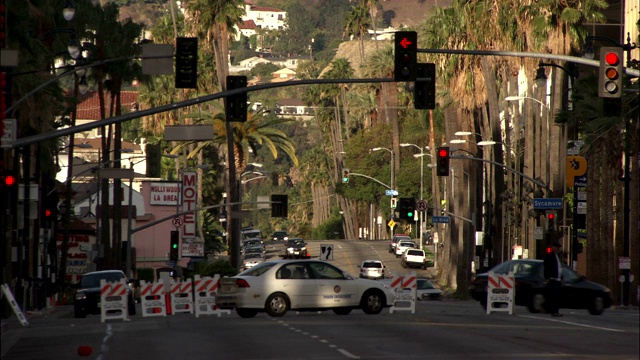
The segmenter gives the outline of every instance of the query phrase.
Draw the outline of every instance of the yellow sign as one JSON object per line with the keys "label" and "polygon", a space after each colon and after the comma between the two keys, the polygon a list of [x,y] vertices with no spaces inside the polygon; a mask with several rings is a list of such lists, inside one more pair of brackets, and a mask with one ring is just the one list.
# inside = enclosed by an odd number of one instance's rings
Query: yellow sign
{"label": "yellow sign", "polygon": [[393,219],[389,221],[387,225],[393,229],[394,228],[396,224]]}
{"label": "yellow sign", "polygon": [[566,187],[574,187],[574,181],[576,176],[582,176],[586,174],[587,170],[587,161],[585,157],[579,156],[566,156]]}

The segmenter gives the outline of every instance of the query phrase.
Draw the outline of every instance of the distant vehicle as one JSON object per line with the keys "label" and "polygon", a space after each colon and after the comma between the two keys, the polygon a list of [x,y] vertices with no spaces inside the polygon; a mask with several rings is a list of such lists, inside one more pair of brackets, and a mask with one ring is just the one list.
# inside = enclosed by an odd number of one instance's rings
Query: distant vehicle
{"label": "distant vehicle", "polygon": [[[520,259],[507,261],[494,267],[489,271],[505,275],[513,271],[515,279],[515,304],[521,306],[527,306],[531,313],[545,312],[545,279],[543,273],[544,265],[542,260],[530,259]],[[587,309],[591,315],[599,315],[612,305],[611,292],[607,287],[587,280],[567,266],[562,264],[562,285],[560,295],[560,308],[581,309]],[[483,307],[487,307],[487,294],[488,272],[478,274],[470,286],[471,297],[480,302]]]}
{"label": "distant vehicle", "polygon": [[254,254],[258,254],[264,257],[265,253],[264,249],[262,246],[258,245],[251,245],[253,246],[248,246],[242,249],[242,253],[243,255]]}
{"label": "distant vehicle", "polygon": [[417,279],[417,294],[416,296],[418,300],[424,300],[429,299],[433,300],[440,299],[442,291],[438,289],[427,279]]}
{"label": "distant vehicle", "polygon": [[83,275],[79,283],[74,284],[73,287],[76,289],[74,303],[74,314],[75,318],[85,318],[87,314],[100,314],[101,300],[101,293],[100,280],[104,280],[108,282],[118,282],[123,279],[127,282],[128,315],[135,315],[136,313],[133,291],[129,286],[124,272],[117,270],[104,270],[102,271],[90,272]]}
{"label": "distant vehicle", "polygon": [[285,231],[275,231],[272,235],[272,240],[275,241],[285,241],[289,239],[288,233]]}
{"label": "distant vehicle", "polygon": [[423,232],[423,244],[425,245],[429,245],[433,243],[433,238],[430,230],[425,231],[427,232]]}
{"label": "distant vehicle", "polygon": [[253,239],[249,239],[243,240],[243,241],[241,245],[241,251],[248,247],[258,246],[262,247],[263,250],[265,250],[265,248],[264,244],[262,240],[258,238],[251,238]]}
{"label": "distant vehicle", "polygon": [[248,229],[242,231],[242,238],[243,240],[250,239],[256,239],[254,238],[264,239],[260,230],[258,229]]}
{"label": "distant vehicle", "polygon": [[301,238],[290,238],[285,245],[285,251],[284,258],[307,258],[308,256],[307,243]]}
{"label": "distant vehicle", "polygon": [[390,243],[389,249],[389,253],[394,253],[395,251],[397,242],[401,240],[411,240],[411,237],[407,235],[403,234],[396,234],[392,239]]}
{"label": "distant vehicle", "polygon": [[360,268],[360,273],[359,278],[377,279],[384,279],[385,277],[386,266],[383,261],[379,260],[364,260],[361,265],[357,266]]}
{"label": "distant vehicle", "polygon": [[259,253],[248,253],[243,256],[243,265],[242,265],[244,269],[248,269],[265,261],[265,259],[263,255]]}
{"label": "distant vehicle", "polygon": [[426,255],[424,250],[418,249],[408,248],[402,255],[401,264],[403,268],[412,267],[418,267],[425,270],[428,266]]}
{"label": "distant vehicle", "polygon": [[416,244],[412,241],[404,240],[400,240],[397,244],[395,249],[395,253],[396,257],[400,257],[407,249],[412,248],[417,248]]}
{"label": "distant vehicle", "polygon": [[347,315],[354,309],[361,309],[367,314],[378,314],[393,303],[394,295],[389,286],[377,281],[355,278],[343,270],[329,263],[318,260],[275,260],[259,264],[233,277],[220,279],[220,285],[216,299],[216,305],[222,309],[235,309],[239,317],[252,318],[259,312],[264,312],[273,317],[284,316],[288,310],[305,311],[331,310],[338,315]]}

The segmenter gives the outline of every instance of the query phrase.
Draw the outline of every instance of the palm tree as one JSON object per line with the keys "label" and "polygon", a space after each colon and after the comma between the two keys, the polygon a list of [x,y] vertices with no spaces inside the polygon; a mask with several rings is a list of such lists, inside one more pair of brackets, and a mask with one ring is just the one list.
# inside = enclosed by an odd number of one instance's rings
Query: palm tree
{"label": "palm tree", "polygon": [[370,24],[370,21],[366,5],[364,3],[357,6],[353,6],[347,16],[345,31],[343,35],[343,38],[349,37],[353,35],[359,37],[360,59],[361,63],[364,62],[364,43],[365,35]]}

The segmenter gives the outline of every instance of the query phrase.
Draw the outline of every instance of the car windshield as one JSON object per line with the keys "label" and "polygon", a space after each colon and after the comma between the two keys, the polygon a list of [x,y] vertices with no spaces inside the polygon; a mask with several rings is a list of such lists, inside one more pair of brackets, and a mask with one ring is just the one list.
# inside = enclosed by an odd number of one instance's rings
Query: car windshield
{"label": "car windshield", "polygon": [[403,241],[399,243],[399,246],[402,247],[412,247],[416,245],[412,242],[405,242]]}
{"label": "car windshield", "polygon": [[382,264],[379,262],[364,262],[362,267],[369,268],[382,268]]}
{"label": "car windshield", "polygon": [[509,261],[498,265],[491,270],[493,272],[499,274],[507,274],[511,272],[515,275],[520,274],[529,274],[533,272],[536,266],[536,262],[514,261]]}
{"label": "car windshield", "polygon": [[424,252],[421,250],[408,250],[407,254],[409,255],[422,256],[424,255]]}
{"label": "car windshield", "polygon": [[260,276],[271,269],[276,264],[267,262],[268,263],[262,263],[242,272],[237,275],[239,276]]}
{"label": "car windshield", "polygon": [[105,281],[110,282],[118,282],[124,278],[123,274],[115,272],[108,273],[88,274],[83,276],[81,282],[81,288],[89,288],[100,287],[100,280],[104,279]]}

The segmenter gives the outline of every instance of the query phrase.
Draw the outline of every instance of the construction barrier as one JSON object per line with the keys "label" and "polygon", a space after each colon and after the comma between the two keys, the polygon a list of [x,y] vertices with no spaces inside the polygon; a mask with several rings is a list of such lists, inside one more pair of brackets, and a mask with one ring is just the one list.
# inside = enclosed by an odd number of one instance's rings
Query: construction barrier
{"label": "construction barrier", "polygon": [[390,287],[394,290],[395,294],[393,304],[390,308],[390,315],[397,311],[411,311],[411,313],[415,313],[415,306],[417,294],[417,279],[416,272],[412,272],[411,274],[402,276],[393,277]]}
{"label": "construction barrier", "polygon": [[7,284],[2,284],[1,287],[2,293],[7,300],[7,301],[11,306],[15,314],[19,320],[21,324],[25,327],[29,326],[28,320],[26,318],[15,299],[11,290]]}
{"label": "construction barrier", "polygon": [[140,293],[142,312],[143,317],[163,316],[167,316],[166,295],[164,280],[159,280],[158,282],[148,283],[145,280],[141,281]]}
{"label": "construction barrier", "polygon": [[171,310],[172,314],[183,313],[194,313],[193,298],[192,290],[193,291],[192,283],[189,279],[185,281],[175,282],[171,281],[171,294],[170,298],[171,306]]}
{"label": "construction barrier", "polygon": [[218,309],[215,303],[217,291],[219,286],[220,275],[216,274],[213,278],[209,277],[205,277],[201,278],[199,275],[195,275],[194,281],[195,297],[195,316],[198,317],[201,315],[218,315],[219,318],[224,313],[230,314],[230,310],[226,310]]}
{"label": "construction barrier", "polygon": [[[490,271],[488,278],[487,301],[486,314],[490,314],[492,312],[508,312],[509,314],[513,314],[514,301],[515,295],[515,280],[513,272],[506,275],[496,274]],[[502,306],[506,303],[506,307]]]}
{"label": "construction barrier", "polygon": [[100,280],[101,314],[101,322],[105,322],[106,320],[117,319],[121,319],[124,321],[128,321],[128,287],[124,279],[122,279],[118,282],[108,282],[103,279]]}

